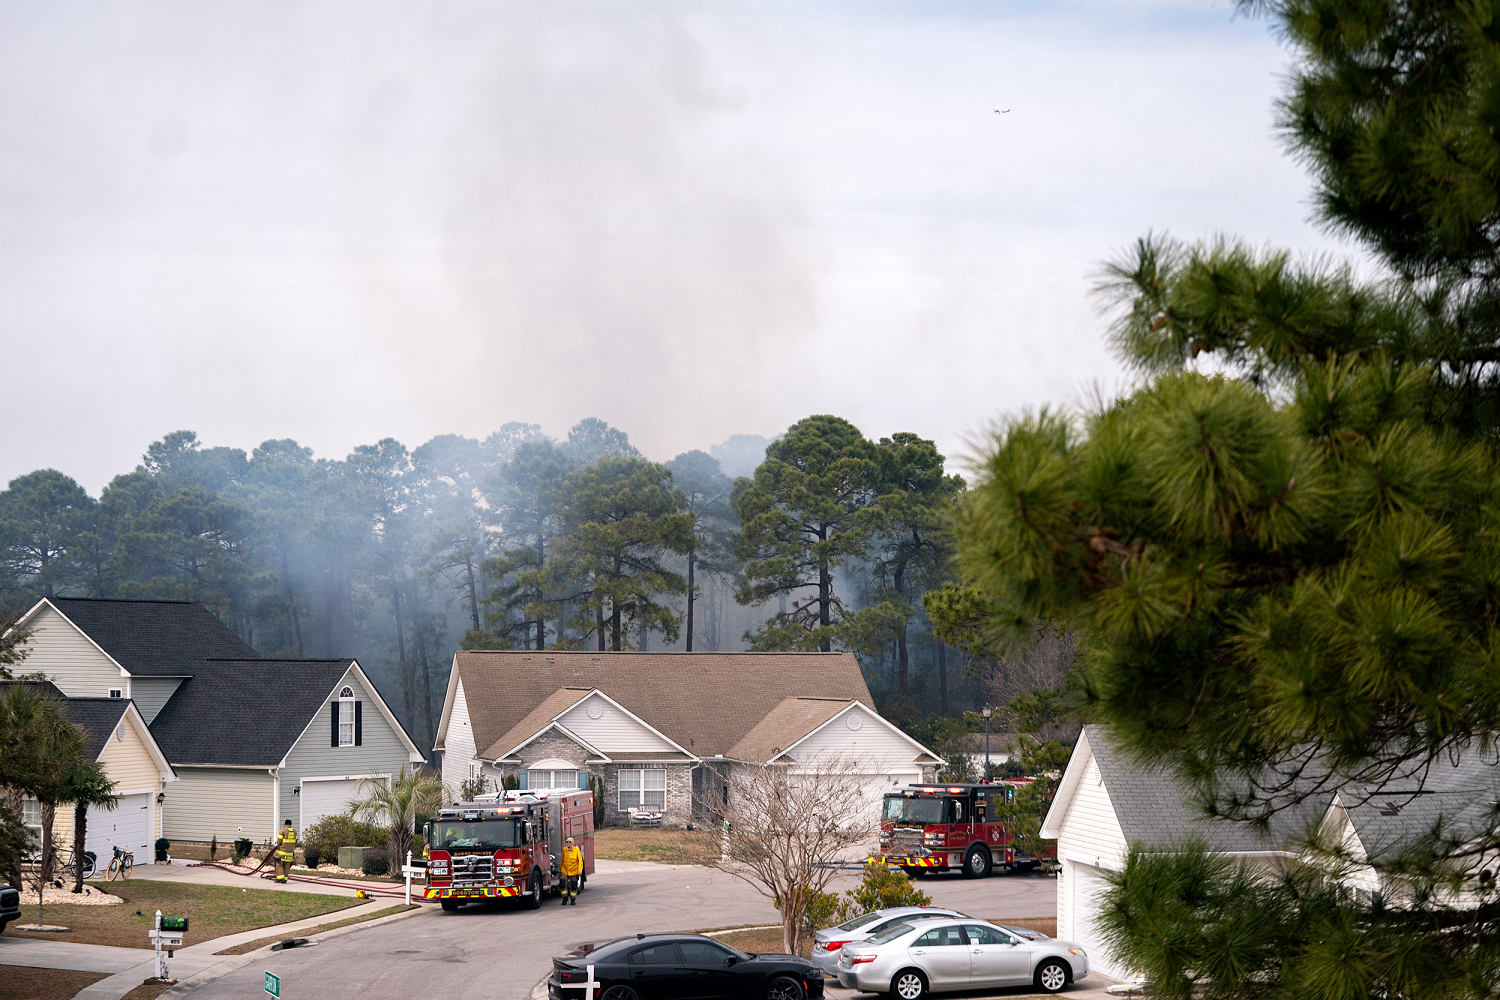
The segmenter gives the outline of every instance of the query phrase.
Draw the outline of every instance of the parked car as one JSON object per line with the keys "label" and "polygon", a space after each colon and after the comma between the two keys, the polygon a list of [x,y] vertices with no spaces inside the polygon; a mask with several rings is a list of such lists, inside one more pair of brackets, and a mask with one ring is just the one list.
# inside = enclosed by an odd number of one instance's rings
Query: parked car
{"label": "parked car", "polygon": [[837,969],[840,984],[863,992],[889,993],[900,1000],[915,1000],[930,993],[1031,984],[1045,993],[1055,993],[1089,973],[1086,952],[1075,944],[1054,939],[1030,940],[1011,934],[998,925],[970,918],[924,918],[897,924],[861,942],[843,947]]}
{"label": "parked car", "polygon": [[836,926],[819,930],[815,934],[811,952],[813,962],[828,976],[836,978],[839,952],[846,944],[863,941],[897,923],[906,922],[921,916],[962,917],[967,915],[951,909],[932,906],[908,906],[887,908],[868,912]]}
{"label": "parked car", "polygon": [[8,885],[0,884],[0,933],[3,933],[4,929],[7,924],[20,918],[21,914],[20,905],[20,894],[18,890]]}
{"label": "parked car", "polygon": [[548,988],[549,1000],[578,1000],[585,992],[578,988],[587,982],[591,965],[599,1000],[654,1000],[670,997],[734,1000],[802,1000],[824,996],[822,972],[807,960],[787,955],[746,954],[707,936],[686,934],[643,934],[595,946],[586,945],[562,957],[554,957]]}

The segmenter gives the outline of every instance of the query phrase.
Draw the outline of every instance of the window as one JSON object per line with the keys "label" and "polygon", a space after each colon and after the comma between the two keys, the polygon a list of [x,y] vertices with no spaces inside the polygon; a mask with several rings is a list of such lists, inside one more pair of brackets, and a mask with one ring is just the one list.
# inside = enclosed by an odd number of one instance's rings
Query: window
{"label": "window", "polygon": [[678,942],[684,966],[710,967],[724,966],[733,955],[728,950],[712,942],[686,940]]}
{"label": "window", "polygon": [[659,944],[650,945],[632,952],[628,957],[628,964],[632,966],[676,966],[681,964],[678,954],[677,947],[673,941]]}
{"label": "window", "polygon": [[971,944],[1009,945],[1015,943],[1011,936],[997,929],[983,925],[964,925],[964,930]]}
{"label": "window", "polygon": [[120,699],[123,697],[123,693],[122,689],[109,689],[109,698],[114,699]]}
{"label": "window", "polygon": [[928,947],[961,946],[965,944],[961,928],[957,925],[933,929],[923,934],[913,943],[912,947],[917,948]]}
{"label": "window", "polygon": [[341,689],[339,696],[339,746],[355,746],[355,713],[353,692],[351,687],[346,686]]}
{"label": "window", "polygon": [[654,811],[664,810],[666,799],[666,768],[636,769],[621,769],[619,771],[618,808],[623,811],[632,808]]}
{"label": "window", "polygon": [[41,843],[42,829],[41,807],[38,800],[28,797],[23,797],[21,811],[21,823],[32,839],[30,853],[39,852]]}
{"label": "window", "polygon": [[546,770],[530,769],[528,788],[536,790],[574,788],[578,788],[578,773],[577,769],[567,770]]}

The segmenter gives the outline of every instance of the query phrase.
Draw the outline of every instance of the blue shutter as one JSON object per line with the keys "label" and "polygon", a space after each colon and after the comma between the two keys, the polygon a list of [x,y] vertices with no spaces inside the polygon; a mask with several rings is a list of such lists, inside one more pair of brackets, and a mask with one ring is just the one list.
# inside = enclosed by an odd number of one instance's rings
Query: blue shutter
{"label": "blue shutter", "polygon": [[519,790],[527,790],[529,781],[529,771],[522,769],[517,772]]}
{"label": "blue shutter", "polygon": [[331,710],[331,747],[339,747],[339,701],[333,701],[330,706]]}
{"label": "blue shutter", "polygon": [[581,768],[578,772],[578,780],[577,787],[580,789],[587,789],[590,787],[589,782],[589,772]]}

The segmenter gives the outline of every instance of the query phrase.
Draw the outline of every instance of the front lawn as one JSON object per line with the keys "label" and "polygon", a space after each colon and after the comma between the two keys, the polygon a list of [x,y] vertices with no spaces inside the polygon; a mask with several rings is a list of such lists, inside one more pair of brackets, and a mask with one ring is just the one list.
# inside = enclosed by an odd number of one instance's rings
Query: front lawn
{"label": "front lawn", "polygon": [[[143,879],[109,883],[107,891],[125,900],[120,906],[46,905],[45,923],[70,927],[69,933],[18,931],[15,923],[7,928],[5,934],[36,939],[150,949],[148,935],[158,909],[168,916],[188,916],[190,923],[185,942],[190,945],[251,929],[285,923],[347,908],[363,902],[353,897],[261,889],[195,885]],[[20,924],[40,922],[36,905],[23,903]]]}
{"label": "front lawn", "polygon": [[95,982],[107,978],[109,974],[16,966],[0,965],[0,1000],[69,1000],[81,990]]}
{"label": "front lawn", "polygon": [[704,831],[694,831],[672,828],[637,828],[609,828],[596,830],[594,836],[594,857],[600,859],[640,862],[644,861],[674,864],[700,864],[706,848],[712,847],[713,835]]}

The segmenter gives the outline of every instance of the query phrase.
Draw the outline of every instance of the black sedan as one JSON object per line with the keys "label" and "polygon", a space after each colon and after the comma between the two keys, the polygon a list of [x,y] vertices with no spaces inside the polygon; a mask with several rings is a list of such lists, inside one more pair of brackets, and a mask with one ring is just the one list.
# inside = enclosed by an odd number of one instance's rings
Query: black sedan
{"label": "black sedan", "polygon": [[21,914],[19,891],[8,885],[0,884],[0,933],[3,933],[6,924],[20,918]]}
{"label": "black sedan", "polygon": [[553,958],[553,972],[548,982],[549,1000],[580,1000],[589,995],[590,966],[597,1000],[800,1000],[823,997],[822,973],[811,962],[794,956],[746,954],[706,936],[686,934],[643,934],[598,945],[583,946],[566,956]]}

